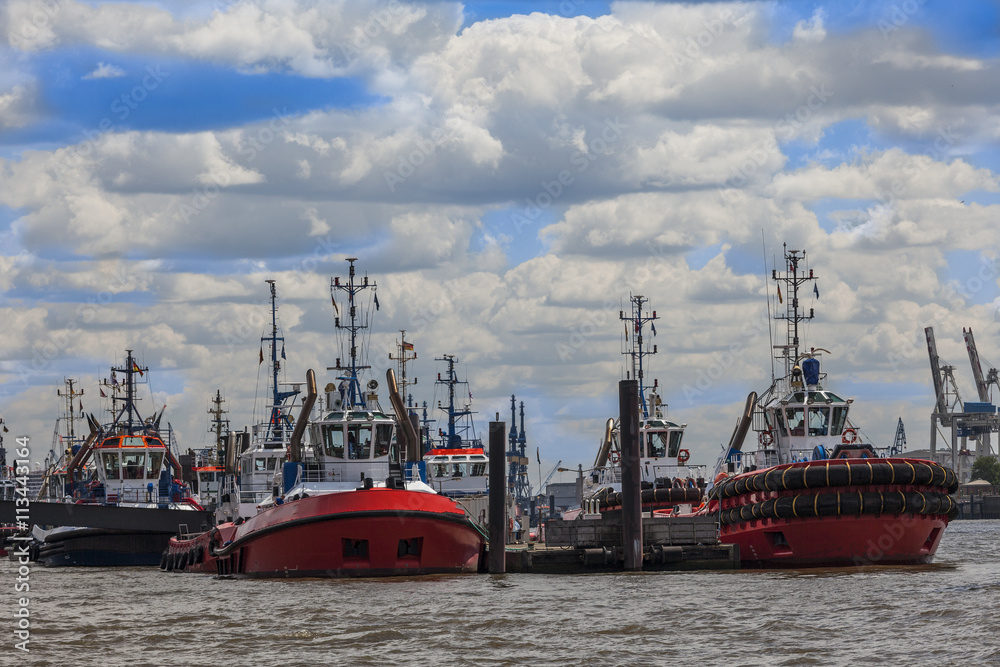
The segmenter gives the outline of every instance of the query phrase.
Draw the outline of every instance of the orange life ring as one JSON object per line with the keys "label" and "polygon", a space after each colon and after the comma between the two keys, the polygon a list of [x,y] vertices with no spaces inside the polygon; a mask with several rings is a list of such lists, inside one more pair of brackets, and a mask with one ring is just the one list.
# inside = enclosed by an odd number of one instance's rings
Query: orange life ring
{"label": "orange life ring", "polygon": [[620,453],[616,450],[612,450],[609,455],[609,458],[612,464],[618,464],[620,460]]}
{"label": "orange life ring", "polygon": [[687,462],[690,457],[690,452],[686,449],[680,449],[678,452],[678,463],[683,464]]}
{"label": "orange life ring", "polygon": [[759,433],[758,440],[760,445],[766,447],[773,443],[774,439],[772,431],[769,429]]}
{"label": "orange life ring", "polygon": [[856,430],[852,428],[848,428],[843,431],[842,436],[842,443],[850,445],[856,443],[858,440],[858,438]]}

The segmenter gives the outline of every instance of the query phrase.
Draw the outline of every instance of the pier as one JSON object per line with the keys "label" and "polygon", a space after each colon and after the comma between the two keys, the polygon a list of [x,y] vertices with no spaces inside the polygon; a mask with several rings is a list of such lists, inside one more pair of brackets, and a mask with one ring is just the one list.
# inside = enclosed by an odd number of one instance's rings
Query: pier
{"label": "pier", "polygon": [[545,542],[507,545],[505,553],[505,571],[553,574],[572,574],[585,572],[638,570],[651,571],[736,570],[740,568],[739,548],[735,545],[719,544],[717,536],[717,527],[714,517],[652,517],[645,512],[642,519],[642,543],[640,568],[626,567],[626,553],[622,546],[622,516],[585,515],[575,520],[548,519],[545,523]]}

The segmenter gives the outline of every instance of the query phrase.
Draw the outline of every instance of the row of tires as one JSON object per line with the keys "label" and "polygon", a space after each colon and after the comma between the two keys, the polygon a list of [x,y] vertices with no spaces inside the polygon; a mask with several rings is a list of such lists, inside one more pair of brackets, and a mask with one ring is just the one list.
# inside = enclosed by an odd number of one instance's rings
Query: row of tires
{"label": "row of tires", "polygon": [[712,497],[729,498],[753,492],[778,491],[870,485],[915,485],[940,487],[948,493],[955,493],[958,488],[958,478],[952,470],[933,462],[925,461],[911,461],[895,462],[855,459],[851,460],[820,461],[797,467],[792,464],[771,468],[752,474],[728,479],[712,489]]}
{"label": "row of tires", "polygon": [[162,570],[170,571],[177,570],[181,571],[189,566],[201,563],[204,558],[203,548],[197,546],[193,546],[183,551],[172,552],[168,549],[164,551],[161,557],[160,568]]}
{"label": "row of tires", "polygon": [[[677,503],[699,503],[702,499],[702,492],[700,488],[682,487],[673,487],[669,488],[645,489],[640,491],[641,504],[647,504],[668,502]],[[620,507],[622,503],[622,492],[612,492],[600,497],[600,506],[602,510],[611,507]]]}
{"label": "row of tires", "polygon": [[758,519],[785,519],[842,516],[915,514],[930,515],[947,515],[950,521],[958,517],[958,506],[949,495],[935,492],[847,492],[804,494],[782,497],[720,511],[720,523],[724,525],[740,523]]}

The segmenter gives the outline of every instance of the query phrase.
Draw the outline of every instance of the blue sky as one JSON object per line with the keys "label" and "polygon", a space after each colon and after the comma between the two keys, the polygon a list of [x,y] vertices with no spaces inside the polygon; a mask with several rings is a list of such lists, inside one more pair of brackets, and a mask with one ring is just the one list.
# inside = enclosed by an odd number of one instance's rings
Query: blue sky
{"label": "blue sky", "polygon": [[[815,344],[834,349],[828,368],[867,401],[857,414],[873,438],[890,440],[898,417],[925,432],[928,368],[919,340],[924,326],[936,325],[943,357],[962,364],[961,326],[975,326],[984,356],[999,346],[996,215],[1000,194],[997,118],[1000,11],[996,3],[800,2],[759,3],[429,2],[286,3],[240,0],[211,13],[181,2],[105,6],[72,1],[44,13],[43,31],[30,31],[31,1],[11,1],[0,59],[0,306],[12,332],[0,360],[0,414],[17,430],[45,439],[59,408],[54,393],[68,374],[88,385],[129,345],[155,370],[155,404],[166,403],[184,446],[204,441],[206,400],[221,388],[237,423],[248,421],[261,390],[254,374],[265,278],[278,279],[291,379],[342,355],[332,335],[327,288],[349,254],[380,280],[382,308],[372,338],[382,358],[398,328],[410,331],[421,356],[415,375],[432,377],[436,355],[458,354],[469,376],[481,421],[500,410],[511,393],[529,397],[527,429],[547,462],[588,463],[623,369],[616,311],[629,292],[646,294],[663,319],[653,365],[677,418],[688,423],[692,451],[710,463],[745,395],[769,378],[768,344],[759,338],[696,403],[685,392],[765,309],[764,249],[769,267],[782,242],[805,247],[821,279]],[[74,311],[100,296],[99,319],[70,329]],[[542,205],[527,225],[517,220],[534,203]],[[570,360],[556,352],[570,341],[579,341]],[[565,171],[568,185],[545,194]],[[833,91],[817,103],[815,89]]]}

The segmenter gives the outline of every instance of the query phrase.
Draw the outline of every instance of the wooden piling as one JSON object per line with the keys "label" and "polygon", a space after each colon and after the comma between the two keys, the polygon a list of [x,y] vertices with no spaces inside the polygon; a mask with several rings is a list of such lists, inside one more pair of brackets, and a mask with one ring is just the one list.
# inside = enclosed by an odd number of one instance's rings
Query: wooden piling
{"label": "wooden piling", "polygon": [[507,519],[506,515],[505,442],[506,429],[504,422],[494,421],[489,424],[489,564],[489,574],[501,574],[506,572],[505,553],[506,549]]}
{"label": "wooden piling", "polygon": [[622,533],[624,556],[624,570],[637,571],[642,569],[643,555],[640,452],[638,390],[637,380],[624,380],[619,382],[620,423],[619,432],[619,442],[622,452],[621,458],[622,474]]}

